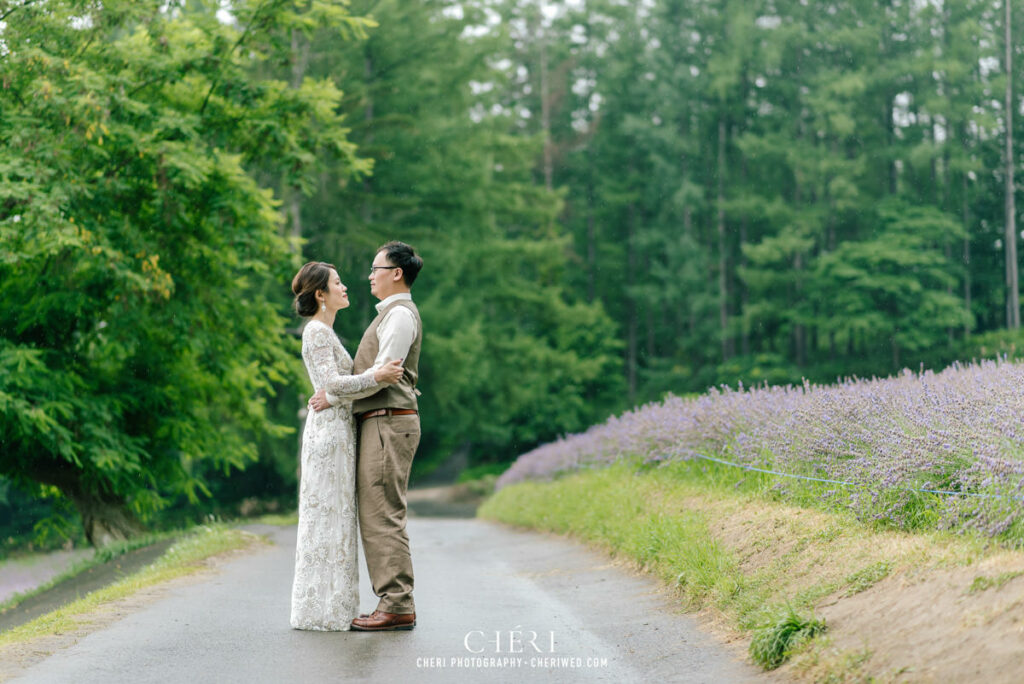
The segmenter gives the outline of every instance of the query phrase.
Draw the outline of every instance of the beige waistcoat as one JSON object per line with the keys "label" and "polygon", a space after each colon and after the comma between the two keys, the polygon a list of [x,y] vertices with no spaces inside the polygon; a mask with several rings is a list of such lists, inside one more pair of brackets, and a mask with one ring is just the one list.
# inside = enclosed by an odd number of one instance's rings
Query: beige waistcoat
{"label": "beige waistcoat", "polygon": [[355,401],[353,405],[353,412],[357,415],[364,412],[382,408],[418,409],[417,398],[419,392],[416,388],[418,377],[418,364],[422,339],[422,323],[416,305],[411,300],[399,300],[394,302],[379,313],[367,328],[359,344],[354,360],[353,374],[360,374],[374,365],[379,349],[378,327],[387,313],[397,306],[402,306],[408,309],[414,314],[417,324],[416,336],[403,363],[404,373],[398,384],[386,386],[374,395]]}

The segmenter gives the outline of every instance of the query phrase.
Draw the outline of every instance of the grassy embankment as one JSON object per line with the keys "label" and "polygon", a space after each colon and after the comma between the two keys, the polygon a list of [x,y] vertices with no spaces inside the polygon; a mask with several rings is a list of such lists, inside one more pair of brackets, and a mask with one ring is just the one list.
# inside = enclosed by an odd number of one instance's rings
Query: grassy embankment
{"label": "grassy embankment", "polygon": [[819,616],[823,605],[837,612],[842,601],[855,611],[858,595],[865,604],[873,599],[861,594],[889,577],[890,583],[927,581],[926,575],[953,569],[971,579],[962,589],[963,596],[1001,586],[1024,572],[1015,570],[1022,554],[998,548],[988,540],[932,531],[906,532],[856,520],[850,513],[807,506],[819,500],[807,489],[797,505],[782,499],[772,477],[700,462],[678,462],[656,467],[621,462],[608,468],[579,472],[548,482],[525,482],[501,489],[480,508],[479,516],[514,525],[572,535],[641,566],[677,590],[688,610],[702,609],[733,635],[751,640],[750,657],[768,670],[793,656],[788,672],[819,681],[898,676],[899,655],[879,654],[870,664],[875,648],[856,634],[835,641]]}
{"label": "grassy embankment", "polygon": [[258,536],[219,524],[197,527],[177,541],[153,564],[121,580],[21,626],[0,634],[0,649],[39,638],[70,633],[89,625],[96,610],[130,596],[142,589],[179,577],[195,573],[208,566],[203,562],[214,556],[230,551],[247,547],[261,540]]}

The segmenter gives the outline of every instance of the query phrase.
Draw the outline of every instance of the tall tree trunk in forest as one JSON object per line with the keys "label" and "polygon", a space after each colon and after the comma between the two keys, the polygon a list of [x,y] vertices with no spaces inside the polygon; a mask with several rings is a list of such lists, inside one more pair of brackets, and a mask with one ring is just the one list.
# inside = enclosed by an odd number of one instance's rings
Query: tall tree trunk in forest
{"label": "tall tree trunk in forest", "polygon": [[586,193],[587,259],[587,302],[594,302],[596,295],[597,246],[595,211],[594,160],[593,145],[589,145],[587,155],[591,161],[588,168]]}
{"label": "tall tree trunk in forest", "polygon": [[[972,305],[971,298],[970,241],[970,219],[968,195],[968,175],[966,171],[961,173],[962,187],[962,220],[964,228],[964,234],[962,256],[964,268],[964,306],[967,313],[970,318]],[[964,339],[971,333],[971,324],[969,319],[964,325]]]}
{"label": "tall tree trunk in forest", "polygon": [[[696,311],[693,302],[693,298],[690,296],[687,306],[688,313],[687,318],[688,331],[692,335],[696,332]],[[684,234],[690,237],[694,236],[692,216],[692,209],[688,205],[684,210]]]}
{"label": "tall tree trunk in forest", "polygon": [[[687,201],[683,209],[683,234],[690,245],[697,245],[694,233],[693,220],[693,213],[690,201]],[[687,313],[687,330],[690,336],[694,335],[696,328],[696,313],[692,293],[687,293],[685,302]],[[689,168],[687,156],[683,153],[680,160],[680,172],[679,177],[685,181],[689,180],[688,168]],[[691,128],[691,123],[687,117],[687,125],[681,128],[681,133],[684,137],[689,135]]]}
{"label": "tall tree trunk in forest", "polygon": [[[293,29],[291,33],[291,69],[289,87],[295,91],[301,87],[308,65],[310,45],[308,40],[304,39],[298,30]],[[303,236],[303,229],[301,213],[302,202],[301,194],[298,188],[291,187],[286,189],[286,212],[288,220],[290,237],[297,239],[293,244],[297,250],[298,244],[297,240]]]}
{"label": "tall tree trunk in forest", "polygon": [[[653,300],[645,298],[644,307],[645,331],[645,363],[649,366],[652,360],[656,358],[656,353],[657,349],[656,344],[655,309]],[[644,256],[644,273],[651,273],[651,262],[649,251],[645,249]]]}
{"label": "tall tree trunk in forest", "polygon": [[[749,215],[745,210],[741,219],[739,239],[739,258],[741,267],[747,267],[747,258],[743,249],[748,239]],[[740,290],[740,309],[738,313],[741,319],[749,304],[749,289],[741,279],[737,278],[737,285]],[[741,342],[741,353],[747,356],[750,352],[750,332],[748,327],[745,323],[742,327]],[[746,157],[744,155],[741,166],[741,187],[746,189],[748,176],[747,163]]]}
{"label": "tall tree trunk in forest", "polygon": [[1020,325],[1020,309],[1019,296],[1015,210],[1015,196],[1013,144],[1012,42],[1011,17],[1011,0],[1004,0],[1005,16],[1005,61],[1004,65],[1006,77],[1004,113],[1006,118],[1005,149],[1005,251],[1007,326],[1010,329],[1018,329]]}
{"label": "tall tree trunk in forest", "polygon": [[[835,195],[829,190],[831,182],[836,176],[832,175],[825,184],[828,208],[828,214],[826,224],[826,231],[824,252],[833,252],[837,246],[837,208]],[[834,362],[837,358],[837,347],[835,329],[830,329],[828,334],[829,354],[829,360]],[[833,136],[830,142],[830,151],[834,158],[839,158],[840,153],[837,139]],[[814,317],[818,318],[820,314],[816,312]],[[828,312],[822,312],[827,318]]]}
{"label": "tall tree trunk in forest", "polygon": [[[894,128],[893,96],[889,95],[885,105],[885,115],[886,119],[885,123],[887,140],[887,149],[892,150],[895,144]],[[890,159],[888,163],[888,194],[895,195],[898,190],[898,173],[895,159]]]}
{"label": "tall tree trunk in forest", "polygon": [[[375,116],[374,97],[374,86],[375,70],[373,56],[370,51],[371,47],[368,42],[365,49],[364,64],[365,101],[363,117],[365,124],[365,133],[362,144],[367,148],[371,147],[375,138],[373,124]],[[369,176],[365,176],[362,181],[363,199],[360,209],[363,230],[368,230],[374,219],[373,185]],[[367,327],[371,319],[369,307],[360,307],[360,327]]]}
{"label": "tall tree trunk in forest", "polygon": [[718,267],[719,316],[722,362],[727,361],[731,355],[731,346],[728,331],[728,293],[727,264],[724,186],[726,170],[726,124],[723,118],[718,121],[718,167],[717,198],[717,226],[719,261]]}
{"label": "tall tree trunk in forest", "polygon": [[[802,367],[806,364],[807,350],[807,333],[806,329],[799,321],[794,327],[794,340],[795,362],[798,367]],[[803,257],[802,253],[797,252],[794,257],[793,266],[796,277],[795,289],[796,295],[796,300],[800,301],[802,294],[802,283]]]}
{"label": "tall tree trunk in forest", "polygon": [[[793,327],[793,343],[794,359],[797,366],[802,367],[806,360],[806,328],[797,320]],[[803,254],[798,250],[793,257],[793,269],[795,276],[793,291],[793,297],[794,305],[799,305],[802,297],[802,286]],[[801,180],[801,175],[798,170],[794,175],[793,207],[802,207],[803,186]],[[800,123],[798,139],[802,139],[804,135],[804,128],[802,122]]]}
{"label": "tall tree trunk in forest", "polygon": [[543,169],[545,188],[550,192],[553,187],[553,156],[550,117],[551,117],[549,74],[547,44],[547,36],[546,32],[542,27],[540,37],[540,86],[541,108],[541,122],[543,133]]}
{"label": "tall tree trunk in forest", "polygon": [[[374,136],[372,123],[375,115],[373,94],[374,62],[373,57],[369,53],[369,46],[367,46],[367,53],[364,59],[364,77],[366,92],[364,110],[364,117],[366,132],[364,145],[368,146],[372,144]],[[368,226],[372,219],[372,204],[369,197],[371,189],[369,177],[364,177],[363,186],[367,195],[362,205],[362,216],[364,224]]]}
{"label": "tall tree trunk in forest", "polygon": [[[954,198],[951,185],[952,179],[950,167],[951,157],[949,140],[952,134],[946,118],[942,127],[946,143],[943,145],[942,184],[938,202],[939,206],[944,212],[953,210]],[[947,236],[944,246],[944,255],[949,265],[953,265],[953,247],[952,240]],[[947,343],[951,348],[955,341],[955,330],[950,326],[947,330]],[[947,293],[952,299],[955,284],[951,281],[947,286]],[[933,140],[938,139],[933,131]]]}
{"label": "tall tree trunk in forest", "polygon": [[627,352],[626,364],[628,399],[630,403],[634,402],[636,394],[637,376],[637,355],[638,331],[637,310],[635,298],[632,292],[636,270],[635,229],[635,203],[630,201],[627,211],[627,233],[626,237],[627,257],[627,292],[626,296],[627,310]]}

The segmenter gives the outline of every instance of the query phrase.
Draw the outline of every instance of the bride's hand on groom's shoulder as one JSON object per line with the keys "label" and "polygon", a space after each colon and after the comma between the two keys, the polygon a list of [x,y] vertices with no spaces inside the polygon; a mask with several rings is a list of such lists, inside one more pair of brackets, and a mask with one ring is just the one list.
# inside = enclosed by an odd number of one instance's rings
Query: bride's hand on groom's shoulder
{"label": "bride's hand on groom's shoulder", "polygon": [[375,371],[374,377],[377,382],[383,384],[397,384],[403,375],[404,370],[402,366],[403,359],[396,359],[382,366]]}

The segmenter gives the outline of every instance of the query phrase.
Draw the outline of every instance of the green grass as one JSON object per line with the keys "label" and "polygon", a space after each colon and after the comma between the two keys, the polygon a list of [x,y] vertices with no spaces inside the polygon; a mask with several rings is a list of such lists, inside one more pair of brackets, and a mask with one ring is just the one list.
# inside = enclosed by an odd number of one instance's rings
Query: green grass
{"label": "green grass", "polygon": [[845,579],[849,586],[845,595],[848,596],[864,591],[886,577],[892,569],[892,562],[888,560],[873,563],[850,575]]}
{"label": "green grass", "polygon": [[[816,605],[827,597],[843,598],[862,593],[899,570],[967,564],[983,555],[988,540],[925,529],[913,535],[859,520],[845,508],[824,506],[810,487],[800,491],[813,506],[795,507],[791,497],[778,494],[773,477],[710,463],[688,461],[652,466],[621,461],[608,467],[567,474],[551,482],[525,482],[504,488],[482,504],[478,516],[519,526],[572,535],[619,557],[630,559],[679,591],[681,600],[691,609],[711,607],[720,612],[731,626],[758,642],[752,654],[764,666],[777,667],[802,642],[810,649],[823,628],[813,616]],[[839,660],[835,667],[860,667],[864,659]]]}
{"label": "green grass", "polygon": [[812,617],[806,617],[799,614],[790,605],[756,629],[750,644],[749,651],[753,660],[767,670],[775,669],[785,662],[793,652],[794,648],[823,632],[825,628],[825,621]]}
{"label": "green grass", "polygon": [[974,579],[968,590],[969,594],[981,592],[991,588],[1000,588],[1009,581],[1024,574],[1024,570],[1019,571],[1013,571],[1002,573],[994,577],[984,576],[979,576]]}
{"label": "green grass", "polygon": [[456,480],[457,483],[464,483],[492,476],[496,478],[506,471],[509,467],[509,463],[497,463],[493,464],[483,464],[467,468],[461,471]]}
{"label": "green grass", "polygon": [[278,526],[290,526],[298,524],[298,514],[296,510],[292,512],[279,514],[267,514],[260,516],[251,522]]}
{"label": "green grass", "polygon": [[483,504],[478,515],[526,527],[537,527],[561,533],[568,533],[606,547],[614,554],[630,557],[669,583],[680,588],[691,601],[698,604],[710,595],[733,596],[737,591],[735,563],[711,538],[704,520],[700,515],[683,513],[668,516],[650,503],[650,482],[632,476],[632,468],[624,463],[611,467],[561,479],[556,487],[541,483],[525,483],[503,490]]}
{"label": "green grass", "polygon": [[203,567],[201,561],[217,554],[248,546],[260,539],[254,535],[218,524],[197,527],[175,543],[153,564],[109,586],[91,593],[72,603],[23,625],[0,634],[0,646],[24,642],[35,638],[70,632],[90,622],[90,614],[105,605],[128,596],[143,588],[198,571]]}
{"label": "green grass", "polygon": [[[985,536],[970,526],[958,527],[954,519],[958,516],[964,521],[986,518],[996,520],[1005,518],[1012,510],[1000,499],[973,498],[966,499],[913,490],[918,487],[954,491],[953,475],[967,467],[970,461],[966,456],[953,459],[940,470],[907,482],[907,488],[873,493],[859,487],[782,477],[699,459],[648,465],[633,465],[638,470],[664,469],[669,476],[682,482],[689,482],[708,488],[733,491],[761,497],[766,500],[834,513],[857,521],[876,530],[900,530],[918,533],[930,533],[937,530],[952,529],[972,540],[994,541],[1005,548],[1024,548],[1024,521],[1019,521],[994,537]],[[848,505],[848,497],[861,497],[864,502],[857,512]],[[957,516],[950,516],[950,505],[959,506]],[[729,460],[729,454],[723,454],[722,459]],[[795,473],[816,476],[819,473]]]}

